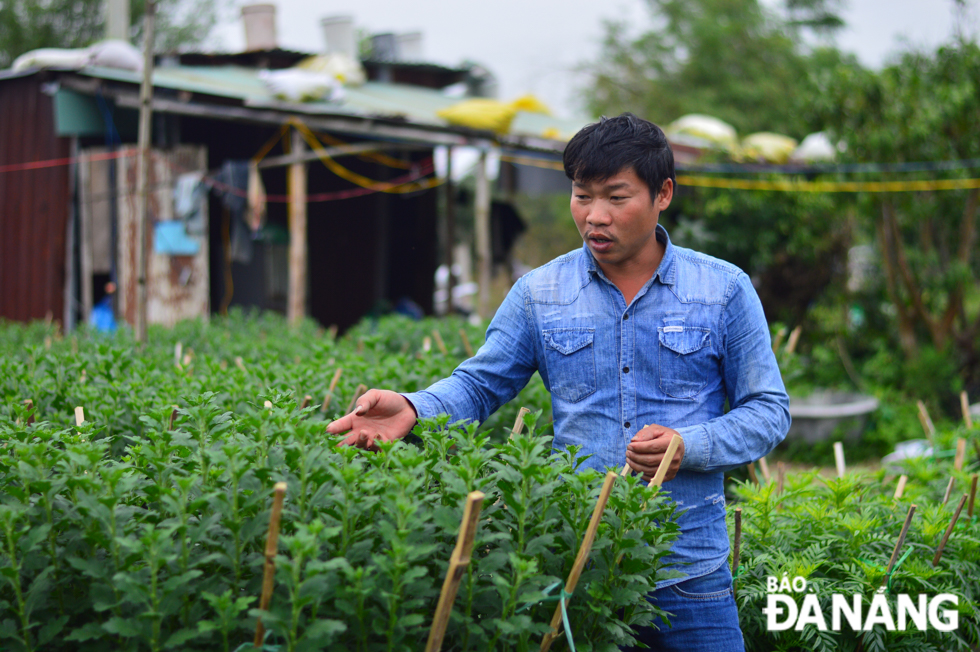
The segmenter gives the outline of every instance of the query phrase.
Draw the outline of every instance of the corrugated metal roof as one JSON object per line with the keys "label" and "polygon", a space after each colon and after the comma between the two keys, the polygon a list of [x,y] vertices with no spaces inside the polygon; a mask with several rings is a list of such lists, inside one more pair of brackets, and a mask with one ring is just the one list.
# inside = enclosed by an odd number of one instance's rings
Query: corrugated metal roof
{"label": "corrugated metal roof", "polygon": [[[430,88],[382,82],[367,82],[360,86],[346,87],[343,100],[339,102],[308,102],[300,104],[285,103],[273,96],[260,79],[256,69],[232,66],[167,66],[154,69],[154,88],[191,92],[210,96],[239,99],[248,107],[269,108],[315,115],[343,115],[367,118],[383,118],[432,127],[444,127],[455,132],[460,131],[435,114],[440,110],[461,101]],[[564,119],[519,111],[513,122],[509,137],[527,137],[555,141],[555,149],[589,121],[582,119]],[[85,67],[78,74],[107,80],[137,84],[141,83],[141,73],[98,67]]]}

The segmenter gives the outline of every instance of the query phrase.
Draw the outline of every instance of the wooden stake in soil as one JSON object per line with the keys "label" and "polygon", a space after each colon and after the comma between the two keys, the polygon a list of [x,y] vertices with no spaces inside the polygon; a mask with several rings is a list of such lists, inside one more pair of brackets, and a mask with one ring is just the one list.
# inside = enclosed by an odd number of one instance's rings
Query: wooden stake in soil
{"label": "wooden stake in soil", "polygon": [[843,446],[841,442],[835,442],[833,446],[835,461],[838,478],[843,478],[846,472],[846,467],[844,455]]}
{"label": "wooden stake in soil", "polygon": [[172,406],[172,411],[169,420],[169,425],[168,430],[173,430],[176,419],[178,415],[178,406]]}
{"label": "wooden stake in soil", "polygon": [[459,334],[463,344],[467,357],[473,357],[475,354],[473,349],[463,328],[459,328]]}
{"label": "wooden stake in soil", "polygon": [[893,498],[897,500],[901,498],[904,492],[905,487],[907,482],[907,475],[900,475],[898,482]]}
{"label": "wooden stake in soil", "polygon": [[236,356],[234,361],[236,365],[241,371],[246,372],[247,372],[246,368],[243,362],[243,360],[241,356]]}
{"label": "wooden stake in soil", "polygon": [[632,474],[632,470],[630,465],[627,461],[620,473],[620,477],[627,477]]}
{"label": "wooden stake in soil", "polygon": [[750,479],[754,484],[759,485],[760,483],[757,476],[755,469],[754,463],[748,463],[747,468]]}
{"label": "wooden stake in soil", "polygon": [[776,493],[781,494],[784,490],[786,471],[786,466],[784,462],[780,461],[777,464],[777,472]]}
{"label": "wooden stake in soil", "polygon": [[354,410],[357,401],[368,389],[366,385],[362,384],[358,384],[356,388],[353,396],[346,410],[345,414],[348,414]]}
{"label": "wooden stake in soil", "polygon": [[327,393],[325,395],[320,411],[325,413],[328,409],[333,397],[333,395],[342,373],[342,368],[337,368],[330,383]]}
{"label": "wooden stake in soil", "polygon": [[438,330],[439,329],[432,329],[432,335],[434,340],[440,352],[444,355],[448,355],[448,350],[445,343]]}
{"label": "wooden stake in soil", "polygon": [[[597,530],[617,476],[614,472],[610,471],[606,475],[605,480],[584,538],[564,588],[565,593],[569,595],[573,593],[584,567],[588,560]],[[540,647],[540,652],[547,652],[560,632],[559,627],[562,621],[562,612],[560,603],[556,608],[550,627],[550,631],[545,634]]]}
{"label": "wooden stake in soil", "polygon": [[932,445],[935,432],[935,428],[924,403],[919,399],[917,403],[919,419],[928,440]]}
{"label": "wooden stake in soil", "polygon": [[955,477],[950,477],[944,496],[942,503],[944,507],[947,503],[951,494],[955,481]]}
{"label": "wooden stake in soil", "polygon": [[[732,574],[735,575],[738,569],[740,562],[740,546],[742,530],[742,512],[741,508],[736,508],[734,517],[735,527],[733,549]],[[733,581],[733,594],[737,597],[737,588]]]}
{"label": "wooden stake in soil", "polygon": [[968,498],[967,494],[963,494],[958,506],[950,523],[946,530],[934,557],[932,564],[934,566],[938,565],[944,549],[965,504]]}
{"label": "wooden stake in soil", "polygon": [[965,458],[966,440],[962,438],[957,438],[956,449],[954,460],[954,469],[957,471],[962,471]]}
{"label": "wooden stake in soil", "polygon": [[974,514],[974,509],[975,501],[977,490],[978,479],[978,475],[974,474],[971,478],[971,485],[969,497],[968,510],[968,516],[972,518]]}
{"label": "wooden stake in soil", "polygon": [[[274,487],[274,497],[264,556],[265,557],[262,590],[259,608],[267,611],[270,602],[274,586],[275,564],[275,558],[277,550],[282,508],[287,486],[286,482],[277,482]],[[262,645],[265,631],[260,618],[256,624],[256,631],[253,645],[258,648]]]}
{"label": "wooden stake in soil", "polygon": [[909,527],[913,516],[917,508],[916,504],[912,504],[908,512],[907,516],[900,533],[898,541],[897,541],[886,570],[886,580],[890,575],[896,561],[906,538]]}
{"label": "wooden stake in soil", "polygon": [[426,652],[438,652],[441,648],[444,635],[463,573],[470,562],[470,556],[475,538],[475,534],[483,501],[486,496],[481,492],[475,491],[468,494],[465,506],[460,529],[455,548],[452,553],[426,647]]}
{"label": "wooden stake in soil", "polygon": [[787,330],[785,326],[782,326],[777,332],[773,340],[772,347],[773,353],[777,353],[781,345],[787,334]]}
{"label": "wooden stake in soil", "polygon": [[771,480],[771,474],[765,456],[764,456],[758,460],[759,467],[762,474],[762,476],[766,483],[769,483]]}
{"label": "wooden stake in soil", "polygon": [[802,330],[802,325],[797,325],[790,334],[785,351],[788,354],[793,354],[798,343]]}
{"label": "wooden stake in soil", "polygon": [[966,425],[967,429],[973,429],[972,415],[970,413],[968,395],[966,391],[962,391],[960,394],[960,398],[961,408],[965,425]]}
{"label": "wooden stake in soil", "polygon": [[84,414],[84,410],[82,406],[78,406],[74,408],[74,413],[76,424],[76,426],[81,426],[85,419]]}
{"label": "wooden stake in soil", "polygon": [[182,354],[182,342],[177,342],[174,347],[174,366],[180,366],[181,362]]}
{"label": "wooden stake in soil", "polygon": [[305,395],[300,405],[299,409],[302,410],[306,409],[311,404],[312,400],[312,395]]}
{"label": "wooden stake in soil", "polygon": [[531,410],[525,407],[521,407],[519,411],[510,435],[510,439],[517,435],[521,434],[524,428],[524,418]]}

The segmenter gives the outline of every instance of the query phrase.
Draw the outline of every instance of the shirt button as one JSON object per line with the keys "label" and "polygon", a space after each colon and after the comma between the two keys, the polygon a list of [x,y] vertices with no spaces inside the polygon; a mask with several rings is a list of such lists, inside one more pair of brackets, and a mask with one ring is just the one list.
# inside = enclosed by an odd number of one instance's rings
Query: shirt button
{"label": "shirt button", "polygon": [[628,421],[624,423],[624,427],[628,429],[629,427],[630,429],[630,421],[629,423]]}
{"label": "shirt button", "polygon": [[628,313],[627,313],[623,315],[623,320],[628,320],[629,316]]}
{"label": "shirt button", "polygon": [[628,366],[627,366],[623,368],[623,373],[629,373],[630,370]]}

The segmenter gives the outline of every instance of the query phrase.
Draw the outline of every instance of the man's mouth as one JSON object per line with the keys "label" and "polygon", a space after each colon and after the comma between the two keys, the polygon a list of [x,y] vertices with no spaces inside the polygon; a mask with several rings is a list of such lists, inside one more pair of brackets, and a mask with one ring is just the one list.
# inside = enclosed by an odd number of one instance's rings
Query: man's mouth
{"label": "man's mouth", "polygon": [[603,251],[612,246],[613,240],[606,236],[599,234],[591,234],[586,237],[593,250]]}

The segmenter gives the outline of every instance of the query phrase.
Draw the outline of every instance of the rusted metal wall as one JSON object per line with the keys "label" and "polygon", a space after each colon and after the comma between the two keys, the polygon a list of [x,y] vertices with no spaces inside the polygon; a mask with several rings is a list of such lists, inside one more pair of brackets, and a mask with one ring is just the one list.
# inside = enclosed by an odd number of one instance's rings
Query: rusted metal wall
{"label": "rusted metal wall", "polygon": [[[147,323],[172,326],[182,319],[209,317],[209,281],[208,226],[205,220],[203,234],[186,236],[199,244],[198,252],[193,255],[173,255],[156,252],[154,246],[154,228],[159,222],[174,220],[174,187],[177,177],[184,172],[204,171],[207,158],[206,148],[193,145],[182,145],[168,151],[154,150],[148,175],[147,217],[145,245],[147,272]],[[129,324],[135,323],[137,277],[136,258],[136,201],[137,157],[120,158],[117,188],[119,203],[119,312]],[[202,199],[201,209],[206,219],[207,209]]]}
{"label": "rusted metal wall", "polygon": [[[0,172],[0,318],[21,321],[44,318],[49,314],[60,321],[63,317],[66,270],[65,244],[69,209],[69,165],[61,165],[42,169]],[[26,77],[0,80],[0,166],[69,157],[71,139],[55,135],[53,99],[42,92],[40,74]]]}

